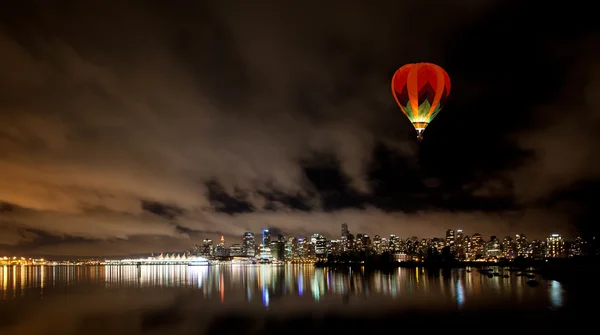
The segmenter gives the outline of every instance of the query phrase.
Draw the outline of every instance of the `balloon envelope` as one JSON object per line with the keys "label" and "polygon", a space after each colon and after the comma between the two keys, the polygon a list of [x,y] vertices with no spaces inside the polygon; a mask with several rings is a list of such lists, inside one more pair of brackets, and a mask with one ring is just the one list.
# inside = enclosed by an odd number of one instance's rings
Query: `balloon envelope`
{"label": "balloon envelope", "polygon": [[416,63],[412,64],[407,64],[398,69],[393,76],[391,86],[393,95],[402,112],[406,115],[417,131],[418,139],[421,140],[423,132],[429,124],[441,110],[450,92],[451,84],[449,76],[444,69],[437,65],[429,63]]}

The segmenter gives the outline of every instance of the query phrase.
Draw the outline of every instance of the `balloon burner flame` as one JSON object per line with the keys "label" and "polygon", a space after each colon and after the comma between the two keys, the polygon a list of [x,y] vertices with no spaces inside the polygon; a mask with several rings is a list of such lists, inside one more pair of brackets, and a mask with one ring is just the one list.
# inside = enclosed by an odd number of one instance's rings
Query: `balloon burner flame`
{"label": "balloon burner flame", "polygon": [[423,136],[424,128],[420,128],[422,129],[416,129],[417,133],[417,139],[420,143],[423,139]]}

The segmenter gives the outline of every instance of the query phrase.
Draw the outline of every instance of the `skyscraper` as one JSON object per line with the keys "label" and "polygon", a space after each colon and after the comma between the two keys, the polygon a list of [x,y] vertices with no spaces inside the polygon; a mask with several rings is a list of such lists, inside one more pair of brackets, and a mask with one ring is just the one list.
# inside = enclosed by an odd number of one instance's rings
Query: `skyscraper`
{"label": "skyscraper", "polygon": [[462,229],[457,229],[456,232],[455,241],[455,245],[461,245],[462,243],[463,237],[464,239],[464,234]]}
{"label": "skyscraper", "polygon": [[271,240],[271,236],[269,230],[270,229],[263,229],[262,234],[262,240],[261,242],[263,246],[268,247],[270,244]]}
{"label": "skyscraper", "polygon": [[204,256],[212,256],[213,254],[213,241],[210,239],[204,239],[203,244],[201,250],[202,250],[201,254]]}
{"label": "skyscraper", "polygon": [[243,248],[245,256],[254,257],[256,253],[256,243],[254,234],[251,232],[245,232],[243,236]]}
{"label": "skyscraper", "polygon": [[477,233],[476,233],[472,235],[471,240],[471,251],[474,257],[476,258],[479,256],[483,256],[484,254],[484,242],[481,234]]}
{"label": "skyscraper", "polygon": [[446,232],[446,244],[450,246],[450,247],[454,247],[455,241],[455,231],[451,229],[448,229]]}
{"label": "skyscraper", "polygon": [[315,244],[315,252],[318,257],[322,257],[326,255],[326,238],[322,235],[319,234],[316,239]]}
{"label": "skyscraper", "polygon": [[548,258],[560,258],[565,256],[565,252],[564,241],[562,237],[558,234],[552,234],[548,239],[547,237],[546,256]]}
{"label": "skyscraper", "polygon": [[344,222],[341,226],[341,237],[346,237],[346,239],[349,233],[348,226],[346,223],[345,223]]}
{"label": "skyscraper", "polygon": [[486,247],[486,256],[491,257],[500,257],[501,255],[501,245],[499,239],[495,236],[491,236],[489,241],[487,242]]}
{"label": "skyscraper", "polygon": [[528,248],[529,244],[527,239],[525,235],[521,233],[522,234],[516,234],[515,241],[517,251],[517,255],[525,257],[529,256],[528,253]]}
{"label": "skyscraper", "polygon": [[227,250],[225,247],[225,241],[224,236],[221,236],[220,242],[216,247],[214,250],[214,256],[222,257],[226,257],[227,255]]}

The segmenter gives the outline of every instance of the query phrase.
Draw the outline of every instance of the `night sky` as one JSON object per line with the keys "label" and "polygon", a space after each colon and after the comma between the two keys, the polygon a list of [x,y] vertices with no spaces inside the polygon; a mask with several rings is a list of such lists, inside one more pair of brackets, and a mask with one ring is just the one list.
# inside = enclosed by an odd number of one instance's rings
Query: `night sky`
{"label": "night sky", "polygon": [[[429,237],[443,236],[447,228],[502,237],[521,232],[532,238],[544,238],[555,231],[569,237],[596,233],[599,220],[594,195],[600,191],[600,36],[594,4],[550,7],[534,5],[529,1],[374,1],[217,1],[3,1],[0,10],[0,254],[89,256],[185,250],[201,240],[225,235],[227,244],[240,242],[242,233],[270,227],[298,237],[320,232],[331,238],[339,236],[341,223],[347,222],[352,233]],[[406,63],[431,62],[442,66],[452,79],[452,92],[443,110],[426,130],[422,144],[391,96],[390,81],[395,70]]]}

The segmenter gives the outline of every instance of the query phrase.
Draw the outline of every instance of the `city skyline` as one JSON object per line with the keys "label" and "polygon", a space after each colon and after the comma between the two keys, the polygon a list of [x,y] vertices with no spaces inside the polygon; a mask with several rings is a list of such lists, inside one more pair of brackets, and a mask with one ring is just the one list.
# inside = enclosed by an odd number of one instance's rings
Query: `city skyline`
{"label": "city skyline", "polygon": [[[0,173],[0,254],[73,256],[114,255],[185,249],[205,238],[238,237],[246,231],[258,232],[266,227],[301,236],[316,231],[333,238],[344,221],[355,230],[373,235],[434,236],[450,227],[497,236],[521,234],[542,239],[549,234],[599,236],[595,194],[600,193],[598,168],[598,93],[600,49],[595,36],[584,26],[595,22],[592,11],[550,5],[542,16],[538,5],[521,1],[400,1],[373,3],[335,0],[292,3],[270,0],[260,2],[208,0],[180,7],[166,2],[63,2],[9,1],[0,12]],[[451,78],[451,90],[439,115],[428,125],[421,143],[391,93],[392,76],[404,65],[420,62],[438,64]],[[580,25],[557,25],[567,14],[579,18]]]}
{"label": "city skyline", "polygon": [[[470,234],[460,229],[447,229],[444,236],[416,236],[404,237],[393,234],[388,236],[372,235],[351,232],[348,224],[342,223],[338,238],[328,239],[318,232],[305,236],[290,236],[264,229],[258,234],[246,231],[242,237],[227,243],[222,235],[218,242],[205,238],[201,245],[195,245],[188,253],[192,256],[227,258],[245,257],[259,261],[298,261],[324,259],[355,253],[360,251],[380,255],[386,252],[399,261],[420,260],[432,250],[442,254],[446,248],[460,261],[474,261],[478,260],[497,261],[501,259],[513,260],[519,257],[534,259],[564,258],[587,255],[589,242],[579,237],[569,240],[556,233],[551,234],[544,239],[532,239],[521,233],[514,236],[484,236],[476,232]],[[166,259],[179,258],[181,254],[166,255]],[[164,253],[160,253],[161,260]]]}
{"label": "city skyline", "polygon": [[[339,238],[341,229],[343,229],[343,224],[353,234],[365,234],[371,236],[379,235],[383,237],[393,235],[406,238],[415,236],[421,238],[444,238],[447,230],[450,229],[457,231],[463,231],[468,235],[479,234],[485,237],[495,236],[502,238],[509,236],[523,235],[534,240],[543,240],[554,234],[558,234],[563,237],[568,241],[575,240],[580,236],[575,234],[549,230],[543,233],[532,234],[517,229],[513,229],[502,232],[496,232],[491,229],[486,230],[482,232],[477,230],[458,228],[441,228],[437,227],[425,230],[413,229],[404,229],[413,232],[417,231],[426,232],[422,234],[401,233],[401,230],[386,229],[384,233],[377,233],[373,228],[361,229],[365,226],[355,225],[359,228],[351,229],[352,224],[342,223],[337,229],[333,228],[326,231],[321,230],[307,231],[306,230],[302,233],[291,233],[276,227],[260,228],[255,231],[245,232],[242,234],[253,233],[258,242],[264,229],[274,232],[274,236],[280,235],[286,237],[309,237],[315,233],[322,235],[329,240],[334,240]],[[236,241],[243,235],[220,234],[206,234],[198,239],[200,242],[206,238],[217,242],[222,236],[227,241]],[[479,226],[473,225],[477,228]]]}
{"label": "city skyline", "polygon": [[[453,234],[461,234],[464,236],[468,236],[479,235],[483,237],[495,237],[497,238],[527,236],[525,233],[517,233],[513,235],[505,235],[497,234],[485,235],[478,232],[466,232],[462,229],[454,229],[450,228],[437,235],[427,236],[420,236],[414,235],[406,236],[395,234],[383,235],[385,234],[371,234],[360,232],[351,231],[346,223],[341,225],[341,234],[336,237],[327,235],[317,231],[308,234],[302,235],[286,234],[277,229],[273,229],[265,228],[256,233],[254,232],[245,232],[241,237],[241,241],[244,241],[248,237],[252,238],[256,243],[256,245],[265,244],[266,238],[270,241],[275,240],[279,237],[287,238],[291,237],[296,238],[309,238],[313,235],[322,235],[328,240],[337,240],[341,237],[345,236],[344,232],[354,236],[358,235],[375,236],[379,236],[383,238],[390,236],[395,236],[403,239],[417,237],[420,239],[448,239],[450,231]],[[233,244],[240,244],[233,235],[231,240],[225,238],[225,235],[221,235],[219,239],[204,238],[203,241],[209,240],[220,243],[224,241],[226,246]],[[578,236],[566,237],[558,233],[551,233],[542,238],[538,237],[531,238],[534,240],[542,240],[550,236],[561,236],[569,241],[574,241],[581,237]],[[231,242],[232,240],[238,242]]]}
{"label": "city skyline", "polygon": [[[377,254],[388,252],[395,254],[408,254],[400,259],[406,261],[417,255],[426,254],[431,247],[441,253],[446,246],[460,260],[475,260],[476,255],[486,260],[513,259],[520,257],[536,259],[563,258],[586,255],[588,242],[580,238],[566,239],[559,234],[552,234],[544,239],[532,239],[523,234],[517,234],[513,237],[492,235],[487,238],[478,233],[469,234],[460,229],[447,229],[444,237],[437,236],[423,237],[414,236],[406,237],[394,235],[387,236],[352,233],[347,224],[342,224],[340,237],[329,240],[321,234],[315,233],[305,236],[288,236],[277,233],[271,234],[270,229],[264,229],[259,233],[245,232],[240,239],[227,241],[222,235],[219,240],[204,239],[201,244],[196,244],[188,251],[161,251],[153,252],[150,259],[178,260],[185,261],[199,256],[212,258],[247,257],[258,260],[268,260],[289,261],[293,259],[309,259],[313,261],[350,252],[365,251]],[[39,257],[29,258],[8,256],[0,257],[0,264],[45,264],[53,260],[45,260]],[[103,256],[98,256],[88,261],[96,265]],[[140,260],[125,258],[125,261],[134,263]],[[298,252],[299,247],[307,250]],[[114,260],[115,264],[119,264],[120,260]]]}
{"label": "city skyline", "polygon": [[[371,246],[372,244],[390,245],[395,244],[393,240],[405,242],[411,241],[426,247],[435,245],[439,252],[445,246],[455,247],[465,241],[477,240],[484,244],[479,246],[484,250],[488,243],[498,243],[500,249],[505,249],[508,244],[514,244],[515,252],[510,258],[518,256],[516,246],[519,245],[523,248],[529,248],[529,253],[533,252],[532,248],[537,247],[544,255],[547,246],[560,241],[562,252],[551,252],[552,257],[564,257],[558,255],[564,252],[564,256],[572,256],[581,255],[582,250],[588,241],[584,240],[579,237],[566,237],[556,233],[552,233],[544,238],[531,238],[521,232],[512,236],[490,235],[486,236],[476,232],[470,233],[460,229],[448,229],[442,234],[435,236],[404,236],[393,234],[387,236],[378,234],[369,235],[369,234],[351,231],[348,224],[344,223],[340,227],[340,233],[338,237],[331,238],[317,232],[302,236],[287,235],[279,230],[262,229],[259,233],[246,232],[240,237],[227,239],[222,234],[219,239],[205,238],[200,242],[184,250],[154,250],[151,255],[164,255],[168,257],[182,256],[187,253],[208,256],[228,256],[261,257],[261,247],[271,247],[271,242],[281,242],[285,245],[292,241],[314,245],[320,243],[322,250],[316,253],[322,255],[329,252],[332,244],[347,244],[349,239],[369,239],[367,245]],[[28,258],[30,262],[39,260],[42,256],[38,254]],[[92,259],[97,259],[107,255],[95,255]],[[3,258],[10,262],[12,255]],[[399,252],[400,250],[389,249],[393,252]],[[262,250],[270,254],[272,250]],[[126,257],[129,255],[123,254],[117,256]],[[25,260],[21,254],[17,257]]]}

